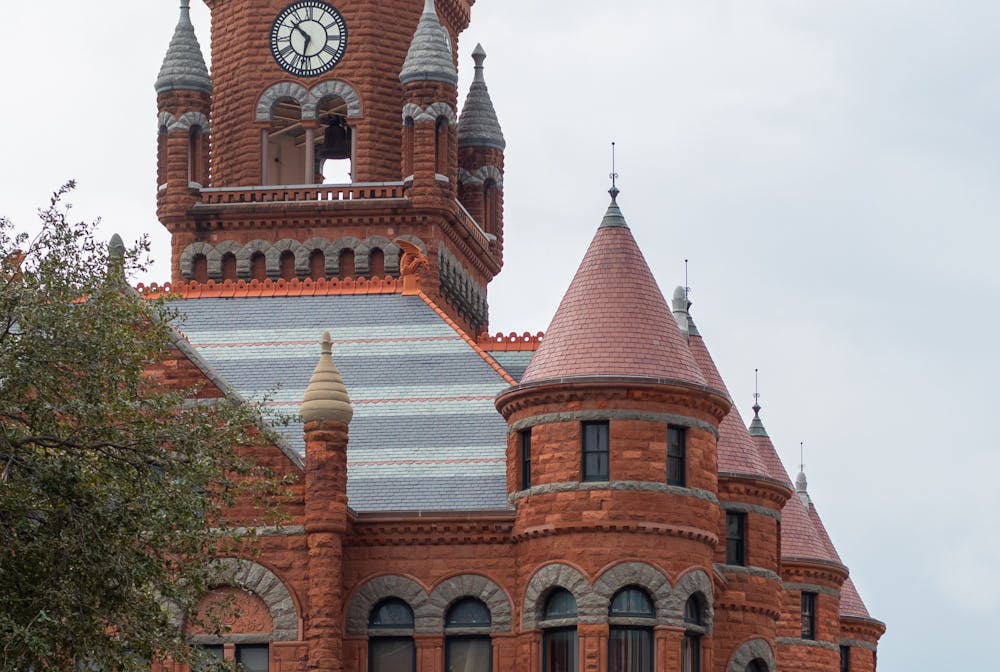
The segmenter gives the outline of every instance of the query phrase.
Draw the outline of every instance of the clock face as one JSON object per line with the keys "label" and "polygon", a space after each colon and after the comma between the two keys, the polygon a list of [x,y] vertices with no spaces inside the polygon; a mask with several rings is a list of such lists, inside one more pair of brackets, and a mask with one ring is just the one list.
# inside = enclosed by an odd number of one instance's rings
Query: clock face
{"label": "clock face", "polygon": [[272,54],[279,65],[288,72],[301,77],[310,77],[322,74],[333,68],[343,57],[347,44],[347,30],[345,21],[337,9],[321,0],[298,0],[282,10],[275,20],[271,30],[270,43]]}

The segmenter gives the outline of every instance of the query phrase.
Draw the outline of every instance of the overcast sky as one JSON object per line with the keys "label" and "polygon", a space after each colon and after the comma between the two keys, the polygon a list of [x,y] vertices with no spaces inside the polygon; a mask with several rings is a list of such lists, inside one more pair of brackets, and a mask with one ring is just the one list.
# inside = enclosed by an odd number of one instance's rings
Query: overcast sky
{"label": "overcast sky", "polygon": [[[480,40],[488,52],[486,76],[508,141],[506,182],[506,267],[489,291],[494,331],[545,329],[605,210],[610,141],[617,140],[622,209],[665,294],[683,281],[684,258],[690,258],[693,314],[746,419],[750,419],[754,368],[760,367],[763,419],[793,477],[802,440],[811,493],[872,614],[889,624],[879,654],[880,672],[993,669],[1000,618],[999,450],[992,427],[998,366],[1000,115],[1000,3],[983,0],[575,0],[478,0],[471,27],[460,41],[463,92],[471,79],[471,50]],[[177,18],[176,0],[53,0],[46,4],[7,1],[0,27],[0,74],[5,87],[0,118],[5,137],[0,173],[0,212],[28,229],[48,193],[69,177],[80,181],[72,200],[80,217],[103,216],[103,234],[150,235],[158,260],[149,278],[168,280],[169,241],[154,215],[155,98],[153,83]],[[209,11],[196,0],[195,21],[202,46],[208,50]]]}

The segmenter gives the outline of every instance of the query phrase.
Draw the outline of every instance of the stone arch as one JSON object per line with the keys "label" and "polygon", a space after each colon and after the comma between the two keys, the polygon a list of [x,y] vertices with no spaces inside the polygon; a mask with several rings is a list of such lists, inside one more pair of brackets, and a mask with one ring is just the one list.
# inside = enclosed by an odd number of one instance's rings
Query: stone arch
{"label": "stone arch", "polygon": [[[251,274],[251,262],[253,255],[259,252],[263,254],[265,258],[266,272],[267,276],[273,279],[277,277],[277,257],[272,251],[273,245],[266,241],[258,239],[249,242],[242,246],[237,253],[237,271],[238,277],[245,277],[249,278]],[[275,268],[273,276],[270,261],[271,257],[275,257]]]}
{"label": "stone arch", "polygon": [[179,130],[187,131],[196,126],[200,128],[203,135],[210,135],[211,131],[210,122],[208,117],[200,112],[189,111],[184,114],[169,127],[170,131]]}
{"label": "stone arch", "polygon": [[239,272],[239,259],[243,246],[233,241],[224,241],[215,246],[211,254],[207,255],[208,265],[208,277],[218,282],[222,280],[222,259],[225,254],[232,252],[237,259],[237,277],[242,277]]}
{"label": "stone arch", "polygon": [[[204,242],[198,242],[187,246],[181,255],[179,262],[181,275],[189,280],[193,278],[193,263],[196,256],[200,255],[204,255],[209,264],[215,249],[211,244]],[[219,258],[221,261],[221,254]]]}
{"label": "stone arch", "polygon": [[710,577],[701,569],[693,569],[682,576],[676,584],[671,594],[668,606],[668,617],[678,624],[684,624],[684,608],[689,598],[698,592],[703,597],[702,604],[703,611],[702,616],[702,622],[709,632],[711,631],[714,619],[712,583]]}
{"label": "stone arch", "polygon": [[398,245],[383,236],[371,236],[362,241],[355,249],[355,262],[356,272],[360,274],[366,274],[370,272],[369,263],[369,255],[374,248],[380,248],[384,255],[385,271],[386,275],[398,275],[401,250]]}
{"label": "stone arch", "polygon": [[301,243],[304,248],[308,266],[308,259],[314,250],[321,250],[324,254],[324,263],[325,275],[327,278],[336,277],[339,273],[339,250],[334,250],[331,242],[327,239],[319,237],[313,237]]}
{"label": "stone arch", "polygon": [[309,251],[300,243],[293,239],[283,239],[274,243],[266,253],[267,266],[269,276],[271,276],[273,267],[273,277],[277,278],[280,274],[280,259],[283,252],[288,251],[292,252],[294,256],[295,273],[297,277],[302,278],[308,275],[309,263]]}
{"label": "stone arch", "polygon": [[492,580],[480,575],[467,574],[453,577],[439,584],[430,594],[430,601],[438,616],[439,632],[443,632],[444,621],[448,608],[458,600],[465,597],[480,599],[489,608],[491,616],[491,632],[510,632],[512,627],[512,609],[510,599],[504,590]]}
{"label": "stone arch", "polygon": [[235,558],[224,558],[213,561],[210,565],[212,577],[209,583],[210,587],[234,586],[251,592],[261,599],[268,608],[273,624],[272,641],[296,641],[300,639],[298,631],[298,615],[295,603],[290,593],[280,578],[269,569],[252,561]]}
{"label": "stone arch", "polygon": [[482,183],[492,180],[501,191],[503,190],[503,175],[497,167],[492,165],[485,165],[476,170],[474,174],[478,179]]}
{"label": "stone arch", "polygon": [[449,103],[443,102],[436,102],[430,104],[426,109],[426,114],[433,118],[435,121],[443,117],[448,120],[449,126],[457,126],[457,117],[454,109]]}
{"label": "stone arch", "polygon": [[398,598],[407,603],[414,612],[414,634],[434,634],[440,632],[440,623],[431,604],[428,593],[419,583],[407,577],[396,575],[384,575],[370,579],[358,588],[348,603],[346,618],[346,630],[349,635],[367,635],[369,618],[372,608],[383,599]]}
{"label": "stone arch", "polygon": [[613,597],[621,589],[630,586],[635,586],[645,589],[653,599],[658,625],[667,625],[676,624],[672,619],[673,615],[670,611],[670,598],[672,590],[668,579],[661,571],[650,565],[639,562],[625,562],[614,566],[605,571],[594,584],[594,592],[602,601],[604,613],[607,614]]}
{"label": "stone arch", "polygon": [[302,105],[302,119],[315,119],[318,108],[324,100],[333,97],[339,97],[347,104],[348,118],[356,118],[362,115],[361,99],[355,89],[345,82],[338,80],[330,80],[316,84],[308,93],[308,101]]}
{"label": "stone arch", "polygon": [[726,669],[729,672],[745,672],[747,667],[753,660],[760,659],[765,662],[770,672],[774,672],[776,668],[776,658],[773,650],[767,640],[756,638],[743,643],[733,654]]}
{"label": "stone arch", "polygon": [[538,569],[529,582],[525,592],[522,620],[524,630],[533,630],[537,628],[548,596],[554,588],[562,588],[570,592],[577,601],[578,623],[597,623],[606,622],[607,612],[601,613],[600,600],[594,593],[591,584],[580,571],[568,565],[557,563],[553,563]]}
{"label": "stone arch", "polygon": [[281,82],[266,89],[259,99],[256,109],[256,122],[267,122],[271,121],[274,105],[283,100],[292,100],[299,104],[303,111],[303,118],[305,118],[305,110],[310,101],[310,93],[302,86],[293,82]]}
{"label": "stone arch", "polygon": [[176,122],[176,117],[168,112],[162,111],[158,114],[157,121],[157,129],[167,128],[168,132]]}
{"label": "stone arch", "polygon": [[416,121],[419,116],[423,113],[423,109],[419,105],[412,103],[408,103],[404,105],[402,112],[402,123],[405,125],[409,119],[409,121]]}

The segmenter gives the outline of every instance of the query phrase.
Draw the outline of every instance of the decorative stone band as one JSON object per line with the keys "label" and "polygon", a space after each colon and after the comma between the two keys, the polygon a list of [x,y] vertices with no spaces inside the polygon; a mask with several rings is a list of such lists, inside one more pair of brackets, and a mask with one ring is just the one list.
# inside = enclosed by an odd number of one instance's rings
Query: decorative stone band
{"label": "decorative stone band", "polygon": [[[656,625],[683,627],[685,603],[693,594],[700,594],[703,611],[702,619],[707,630],[711,630],[714,617],[711,579],[703,569],[695,568],[685,573],[672,588],[666,576],[657,568],[641,562],[626,562],[611,567],[592,584],[576,568],[560,563],[549,564],[537,570],[530,580],[525,592],[521,629],[526,630],[577,624],[604,624],[609,622],[609,607],[614,595],[623,588],[636,585],[648,591],[654,602]],[[565,589],[576,598],[578,615],[575,619],[542,620],[545,603],[552,591],[558,588]],[[647,625],[651,620],[642,619]]]}
{"label": "decorative stone band", "polygon": [[750,566],[741,566],[716,563],[713,568],[721,574],[744,574],[775,581],[780,583],[781,579],[778,574],[765,568]]}
{"label": "decorative stone band", "polygon": [[499,332],[493,336],[487,333],[479,334],[478,343],[480,347],[489,352],[506,351],[536,351],[544,337],[544,332],[538,332],[533,335],[527,331],[520,335],[514,332],[505,335]]}
{"label": "decorative stone band", "polygon": [[488,323],[488,306],[485,287],[476,282],[472,275],[441,242],[438,253],[440,287],[442,295],[451,306],[477,331]]}
{"label": "decorative stone band", "polygon": [[781,515],[780,511],[757,505],[738,502],[732,502],[720,500],[720,507],[729,512],[752,513],[772,518],[781,521]]}
{"label": "decorative stone band", "polygon": [[587,410],[540,414],[524,418],[510,425],[509,433],[514,433],[537,425],[567,422],[601,420],[636,420],[654,422],[703,430],[718,438],[718,430],[709,423],[690,417],[675,414],[625,410],[609,409],[607,410]]}
{"label": "decorative stone band", "polygon": [[793,591],[800,591],[817,593],[827,595],[839,599],[840,597],[840,592],[830,587],[806,583],[784,582],[783,585],[786,590]]}
{"label": "decorative stone band", "polygon": [[299,536],[305,534],[305,527],[301,525],[290,525],[288,526],[266,526],[250,528],[240,527],[227,531],[227,533],[234,533],[241,536],[252,534],[258,537],[280,537]]}
{"label": "decorative stone band", "polygon": [[[380,602],[389,598],[401,599],[408,604],[414,613],[414,629],[403,634],[440,634],[444,632],[444,621],[448,607],[459,599],[465,597],[473,597],[485,603],[491,614],[491,625],[488,632],[510,632],[512,627],[512,613],[510,598],[495,582],[483,576],[470,574],[453,577],[443,582],[429,593],[418,583],[407,577],[387,575],[372,578],[360,586],[348,602],[346,625],[346,632],[350,635],[363,635],[367,633],[369,618],[372,609]],[[379,635],[391,634],[380,630]]]}
{"label": "decorative stone band", "polygon": [[733,654],[726,669],[729,672],[745,672],[750,663],[757,659],[765,662],[769,672],[774,672],[776,668],[776,659],[774,651],[767,641],[759,638],[744,642]]}
{"label": "decorative stone band", "polygon": [[871,651],[877,651],[877,645],[871,643],[863,640],[851,639],[840,639],[840,646],[859,648]]}
{"label": "decorative stone band", "polygon": [[271,570],[250,560],[231,558],[222,558],[212,562],[210,567],[213,577],[209,585],[213,588],[228,586],[237,587],[252,593],[261,599],[267,607],[273,624],[273,631],[267,635],[225,635],[221,636],[201,635],[192,638],[199,644],[214,644],[228,642],[238,643],[249,641],[299,641],[298,625],[299,620],[294,601],[284,584]]}
{"label": "decorative stone band", "polygon": [[825,649],[835,651],[839,651],[839,645],[830,642],[789,637],[776,637],[776,643],[780,646],[801,646]]}
{"label": "decorative stone band", "polygon": [[454,109],[449,103],[443,102],[434,102],[425,107],[412,103],[404,104],[402,115],[402,123],[405,125],[410,118],[415,122],[436,122],[439,118],[444,118],[448,120],[449,126],[453,127],[457,125],[457,117]]}
{"label": "decorative stone band", "polygon": [[317,84],[308,90],[299,84],[291,82],[281,82],[270,87],[261,95],[256,108],[256,121],[261,122],[271,121],[275,105],[280,101],[291,99],[301,106],[301,119],[306,120],[315,119],[319,105],[330,98],[340,98],[347,105],[348,119],[362,116],[362,106],[360,97],[350,84],[336,80],[329,80]]}
{"label": "decorative stone band", "polygon": [[641,481],[602,481],[600,482],[562,482],[539,485],[511,494],[508,499],[513,502],[529,497],[546,495],[566,492],[603,490],[620,491],[632,491],[655,492],[700,499],[717,504],[718,501],[714,493],[706,490],[669,485],[664,483]]}

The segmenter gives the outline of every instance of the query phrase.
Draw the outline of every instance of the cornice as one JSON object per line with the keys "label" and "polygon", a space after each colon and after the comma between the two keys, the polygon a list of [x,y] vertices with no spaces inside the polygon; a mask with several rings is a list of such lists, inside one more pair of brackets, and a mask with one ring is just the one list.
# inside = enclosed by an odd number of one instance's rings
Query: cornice
{"label": "cornice", "polygon": [[839,589],[850,575],[846,566],[835,562],[806,558],[787,557],[783,556],[781,560],[783,578],[787,581],[794,582],[793,577],[826,581]]}
{"label": "cornice", "polygon": [[778,513],[793,494],[793,490],[786,484],[779,480],[763,475],[749,474],[725,471],[720,471],[718,475],[720,495],[724,492],[740,497],[758,498],[775,503]]}
{"label": "cornice", "polygon": [[522,542],[529,540],[568,534],[620,533],[643,534],[681,538],[702,543],[714,549],[719,543],[718,536],[705,530],[689,527],[656,523],[634,522],[596,522],[592,524],[546,525],[533,526],[521,529],[513,535],[513,541]]}
{"label": "cornice", "polygon": [[349,546],[410,546],[414,545],[429,546],[488,545],[507,544],[511,542],[514,523],[514,514],[484,514],[483,518],[454,516],[412,517],[412,515],[395,517],[390,514],[361,514],[352,521],[345,544]]}

